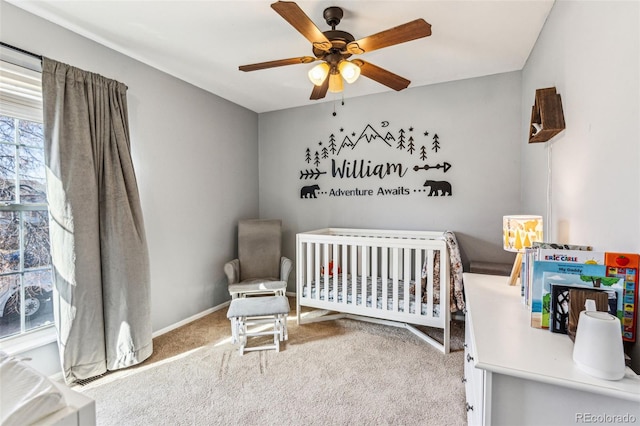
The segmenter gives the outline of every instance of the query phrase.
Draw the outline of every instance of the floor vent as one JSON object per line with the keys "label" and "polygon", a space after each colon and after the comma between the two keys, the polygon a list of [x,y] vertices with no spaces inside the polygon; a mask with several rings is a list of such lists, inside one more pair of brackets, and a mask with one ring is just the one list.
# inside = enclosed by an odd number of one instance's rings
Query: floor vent
{"label": "floor vent", "polygon": [[109,370],[108,372],[95,376],[85,379],[84,379],[77,380],[73,383],[81,386],[84,386],[95,381],[104,377],[110,373]]}

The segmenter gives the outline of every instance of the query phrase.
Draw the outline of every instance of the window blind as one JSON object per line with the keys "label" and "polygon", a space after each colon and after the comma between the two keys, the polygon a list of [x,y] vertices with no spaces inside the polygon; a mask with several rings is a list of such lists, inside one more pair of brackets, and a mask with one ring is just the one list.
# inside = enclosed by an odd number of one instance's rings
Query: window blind
{"label": "window blind", "polygon": [[41,73],[4,61],[0,61],[0,114],[11,116],[21,119],[38,122],[42,122],[43,113],[42,110],[42,100]]}

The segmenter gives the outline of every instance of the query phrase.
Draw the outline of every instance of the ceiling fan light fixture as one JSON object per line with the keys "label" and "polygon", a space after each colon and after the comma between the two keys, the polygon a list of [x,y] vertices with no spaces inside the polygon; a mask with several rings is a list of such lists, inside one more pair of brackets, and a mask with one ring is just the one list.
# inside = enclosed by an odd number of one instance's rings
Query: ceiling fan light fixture
{"label": "ceiling fan light fixture", "polygon": [[340,74],[341,73],[336,72],[335,73],[331,73],[329,76],[329,84],[328,91],[334,93],[339,93],[343,91],[343,80]]}
{"label": "ceiling fan light fixture", "polygon": [[346,82],[350,84],[356,81],[360,75],[360,67],[352,62],[346,60],[342,60],[338,66],[339,71],[342,76],[346,81]]}
{"label": "ceiling fan light fixture", "polygon": [[309,71],[308,76],[310,80],[313,84],[317,86],[321,86],[323,82],[324,82],[328,75],[330,70],[330,66],[325,62],[322,63],[315,66]]}

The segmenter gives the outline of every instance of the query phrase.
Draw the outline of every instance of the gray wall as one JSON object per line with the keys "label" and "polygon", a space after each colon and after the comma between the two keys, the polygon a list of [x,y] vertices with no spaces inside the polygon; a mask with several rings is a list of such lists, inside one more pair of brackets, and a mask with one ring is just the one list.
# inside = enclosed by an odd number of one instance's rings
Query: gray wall
{"label": "gray wall", "polygon": [[[344,107],[339,101],[260,114],[259,132],[260,160],[260,217],[281,218],[285,229],[285,255],[295,259],[295,236],[297,232],[327,227],[346,227],[421,230],[451,230],[456,233],[465,259],[475,260],[513,262],[514,256],[502,250],[502,215],[519,213],[520,191],[521,72],[514,72],[423,87],[346,100]],[[331,164],[323,159],[318,169],[329,172],[314,180],[300,179],[300,171],[316,167],[303,161],[305,149],[309,147],[314,152],[327,145],[328,136],[334,133],[339,144],[346,135],[356,140],[368,123],[384,134],[389,128],[397,137],[399,128],[404,129],[406,136],[413,135],[417,146],[426,145],[429,156],[425,162],[395,148],[386,146],[378,140],[370,142],[360,141],[357,148],[331,158],[355,160],[364,159],[372,164],[399,162],[410,169],[402,179],[372,177],[361,179],[335,179],[330,176]],[[323,192],[338,189],[407,187],[411,194],[398,196],[333,197],[323,193],[316,199],[301,199],[300,187],[317,183]],[[446,180],[452,184],[453,196],[428,197],[427,193],[412,191],[420,188],[426,179]],[[446,161],[453,166],[444,174],[441,169],[415,172],[413,166],[441,164]],[[433,133],[438,134],[442,149],[436,153],[430,150]],[[294,280],[290,279],[290,289],[294,289]],[[424,130],[431,132],[424,138]]]}
{"label": "gray wall", "polygon": [[[235,228],[238,218],[258,217],[258,115],[250,111],[86,39],[2,1],[1,29],[0,36],[3,42],[121,81],[127,85],[132,152],[141,197],[150,252],[152,309],[152,325],[155,332],[228,300],[223,264],[235,255]],[[47,373],[56,362],[42,367]],[[37,363],[42,357],[30,354]]]}
{"label": "gray wall", "polygon": [[[609,1],[589,2],[557,1],[522,73],[522,126],[519,139],[521,144],[523,205],[525,209],[538,210],[545,215],[548,226],[547,239],[565,243],[593,245],[595,250],[606,251],[640,253],[640,73],[640,3]],[[527,126],[536,88],[555,86],[562,97],[566,126],[566,130],[546,144],[526,144]],[[633,354],[635,371],[640,371],[640,345],[635,344]],[[548,184],[551,195],[547,197]]]}
{"label": "gray wall", "polygon": [[[295,258],[295,233],[328,226],[438,230],[451,229],[457,233],[466,259],[511,262],[514,256],[501,250],[501,215],[513,213],[532,213],[545,215],[548,239],[571,243],[589,243],[602,250],[640,252],[640,152],[639,105],[639,6],[637,2],[557,2],[523,71],[347,100],[344,106],[333,102],[257,115],[121,55],[1,1],[1,40],[121,81],[128,84],[132,145],[150,246],[152,277],[152,319],[155,332],[185,319],[227,299],[221,265],[235,253],[235,224],[242,217],[282,218],[284,225],[285,255]],[[405,186],[416,190],[427,176],[445,179],[453,183],[453,197],[427,197],[425,193],[397,196],[300,198],[300,187],[309,183],[299,178],[301,170],[311,166],[302,160],[306,147],[314,148],[338,128],[357,131],[369,124],[379,127],[384,120],[393,128],[437,131],[444,147],[433,159],[453,164],[447,174],[410,173],[402,179],[337,180],[323,174],[317,181],[325,188],[384,187]],[[562,96],[568,129],[548,144],[528,145],[525,138],[535,89],[555,85]],[[382,163],[392,161],[415,164],[392,150],[370,146],[348,158]],[[547,202],[547,158],[551,157],[551,202]],[[640,357],[636,346],[636,367]]]}

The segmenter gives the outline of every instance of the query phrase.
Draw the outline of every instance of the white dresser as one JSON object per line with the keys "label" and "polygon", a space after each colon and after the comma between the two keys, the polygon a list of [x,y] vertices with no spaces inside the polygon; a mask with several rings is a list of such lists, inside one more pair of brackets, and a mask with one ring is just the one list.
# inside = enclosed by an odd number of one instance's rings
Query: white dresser
{"label": "white dresser", "polygon": [[508,277],[465,273],[464,280],[467,307],[465,331],[465,361],[464,378],[466,389],[468,420],[469,425],[575,425],[591,423],[608,424],[640,424],[640,378],[628,369],[629,374],[619,381],[609,381],[595,378],[584,373],[575,366],[572,359],[573,343],[568,336],[530,327],[529,310],[521,301],[519,286],[508,286]]}

